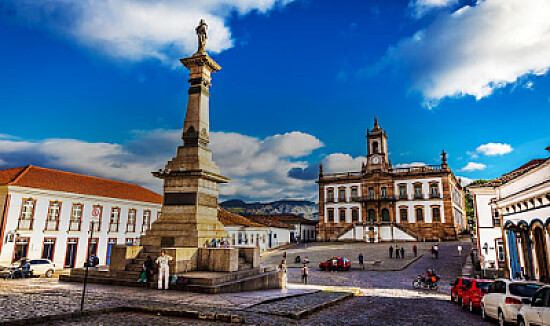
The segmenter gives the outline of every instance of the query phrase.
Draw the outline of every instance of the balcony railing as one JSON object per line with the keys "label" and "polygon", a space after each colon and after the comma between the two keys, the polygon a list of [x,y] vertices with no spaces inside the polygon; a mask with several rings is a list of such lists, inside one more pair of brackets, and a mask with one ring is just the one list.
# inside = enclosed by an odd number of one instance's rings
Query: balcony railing
{"label": "balcony railing", "polygon": [[405,193],[406,194],[401,194],[399,195],[399,199],[403,200],[407,200],[408,199],[408,195]]}
{"label": "balcony railing", "polygon": [[59,222],[58,220],[47,220],[46,222],[45,229],[43,230],[48,231],[56,231],[58,230],[58,226]]}
{"label": "balcony railing", "polygon": [[32,220],[30,219],[20,219],[18,222],[18,230],[32,230]]}
{"label": "balcony railing", "polygon": [[128,224],[127,227],[127,232],[135,232],[135,224]]}
{"label": "balcony railing", "polygon": [[362,197],[361,201],[394,201],[398,199],[398,196],[390,195],[370,195]]}
{"label": "balcony railing", "polygon": [[434,199],[439,198],[441,198],[441,195],[438,193],[430,193],[430,198]]}
{"label": "balcony railing", "polygon": [[326,179],[334,179],[343,178],[360,177],[362,176],[362,172],[345,172],[341,173],[327,173],[323,175],[323,178]]}
{"label": "balcony railing", "polygon": [[423,194],[421,194],[415,193],[414,195],[414,199],[424,199],[424,198]]}
{"label": "balcony railing", "polygon": [[395,168],[390,170],[391,173],[412,173],[433,172],[439,172],[443,170],[441,165],[425,165],[423,166],[412,167],[404,168]]}
{"label": "balcony railing", "polygon": [[69,226],[69,231],[80,231],[81,227],[81,221],[77,220],[71,220]]}
{"label": "balcony railing", "polygon": [[116,223],[111,223],[109,227],[109,232],[118,232],[118,223],[114,224]]}

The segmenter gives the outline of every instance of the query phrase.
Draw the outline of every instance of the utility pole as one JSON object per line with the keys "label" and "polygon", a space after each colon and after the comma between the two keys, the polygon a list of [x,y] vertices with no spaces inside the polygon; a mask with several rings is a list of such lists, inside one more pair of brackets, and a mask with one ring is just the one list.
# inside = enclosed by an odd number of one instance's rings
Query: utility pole
{"label": "utility pole", "polygon": [[84,306],[84,302],[85,296],[88,277],[89,267],[89,261],[92,242],[95,225],[96,222],[99,223],[99,220],[97,221],[94,219],[98,218],[102,211],[98,208],[94,208],[92,212],[92,218],[90,221],[90,236],[89,240],[86,260],[85,265],[85,275],[83,284],[83,288],[81,301],[81,305],[80,310],[83,311]]}

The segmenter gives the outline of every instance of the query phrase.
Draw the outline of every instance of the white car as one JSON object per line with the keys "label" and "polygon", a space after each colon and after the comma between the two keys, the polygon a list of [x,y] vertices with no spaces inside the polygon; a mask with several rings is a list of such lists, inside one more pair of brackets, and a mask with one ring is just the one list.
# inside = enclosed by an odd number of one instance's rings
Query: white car
{"label": "white car", "polygon": [[531,298],[538,289],[543,285],[542,283],[525,281],[516,281],[505,279],[498,279],[492,283],[488,290],[488,292],[483,298],[481,304],[481,313],[484,320],[487,320],[491,318],[498,319],[499,325],[503,326],[507,323],[516,322],[518,313],[523,304],[522,299]]}
{"label": "white car", "polygon": [[[30,265],[30,270],[32,271],[32,275],[36,277],[39,276],[43,276],[48,278],[52,277],[56,269],[54,263],[47,259],[33,259],[28,261]],[[21,261],[17,261],[8,266],[6,269],[7,270],[21,267]]]}
{"label": "white car", "polygon": [[537,291],[530,300],[528,299],[524,299],[524,304],[520,310],[517,319],[517,326],[529,326],[533,325],[542,326],[550,326],[550,286],[544,286]]}

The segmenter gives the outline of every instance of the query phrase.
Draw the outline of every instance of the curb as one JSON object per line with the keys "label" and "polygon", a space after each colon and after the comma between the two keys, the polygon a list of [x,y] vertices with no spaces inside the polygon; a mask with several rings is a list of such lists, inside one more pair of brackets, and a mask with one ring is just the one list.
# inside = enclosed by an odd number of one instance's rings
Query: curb
{"label": "curb", "polygon": [[104,308],[80,312],[80,311],[56,315],[52,315],[21,319],[4,322],[0,322],[0,325],[7,325],[11,326],[28,325],[56,321],[60,321],[68,319],[119,312],[139,312],[149,314],[156,314],[160,315],[194,319],[215,321],[244,324],[244,317],[236,315],[219,313],[202,313],[198,311],[175,310],[134,306],[119,306],[117,307]]}
{"label": "curb", "polygon": [[300,319],[311,314],[312,313],[329,307],[335,305],[341,301],[349,299],[355,296],[352,292],[347,294],[342,296],[334,299],[314,306],[308,309],[303,310],[296,313],[291,313],[287,314],[287,316],[293,319]]}

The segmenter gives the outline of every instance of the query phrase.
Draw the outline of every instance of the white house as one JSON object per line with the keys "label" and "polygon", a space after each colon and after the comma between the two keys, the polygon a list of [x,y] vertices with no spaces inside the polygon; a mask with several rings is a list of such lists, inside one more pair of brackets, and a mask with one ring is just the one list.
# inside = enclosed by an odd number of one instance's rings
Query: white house
{"label": "white house", "polygon": [[281,222],[291,228],[290,231],[290,242],[311,242],[316,241],[317,232],[316,227],[317,221],[307,219],[299,215],[293,214],[259,214],[257,215],[252,215],[248,216],[248,218],[259,223],[268,220],[275,220]]}
{"label": "white house", "polygon": [[473,202],[474,218],[476,225],[476,236],[479,255],[482,269],[487,270],[504,270],[505,266],[505,255],[502,237],[502,227],[501,220],[497,212],[491,206],[492,201],[496,200],[497,196],[497,191],[496,187],[500,183],[491,182],[487,183],[473,185],[468,187]]}
{"label": "white house", "polygon": [[[0,265],[6,265],[22,257],[30,259],[44,258],[52,260],[57,267],[82,267],[90,251],[96,253],[102,265],[109,264],[110,252],[111,247],[116,244],[137,244],[139,238],[158,217],[161,211],[162,196],[138,185],[55,170],[31,166],[0,170]],[[94,224],[93,237],[90,241],[92,210],[97,210],[99,223]]]}

